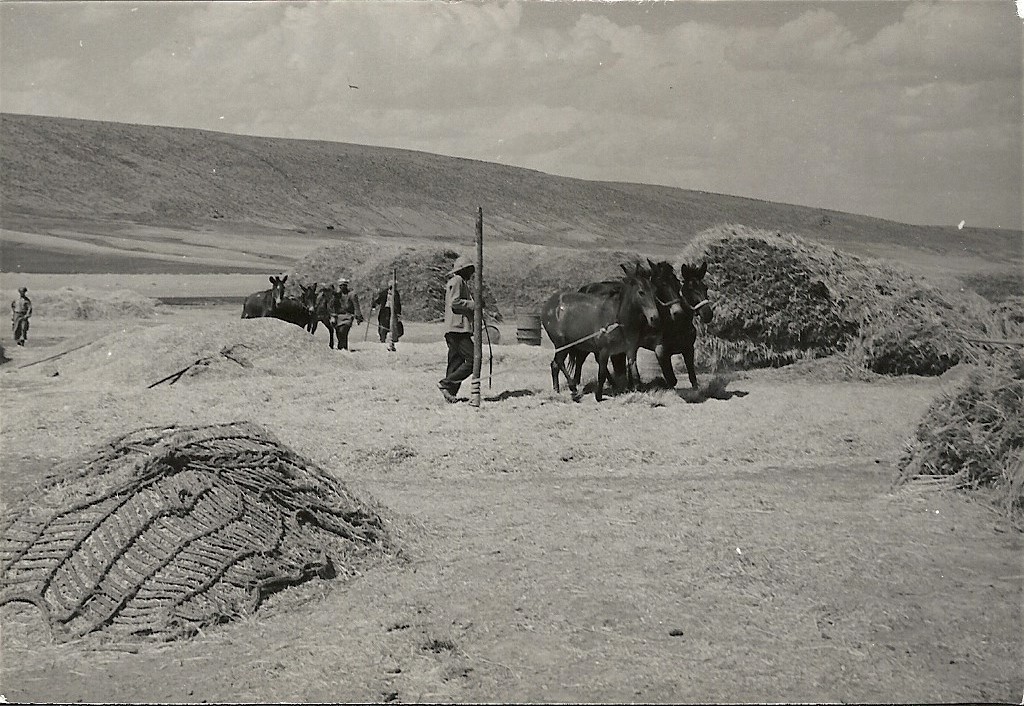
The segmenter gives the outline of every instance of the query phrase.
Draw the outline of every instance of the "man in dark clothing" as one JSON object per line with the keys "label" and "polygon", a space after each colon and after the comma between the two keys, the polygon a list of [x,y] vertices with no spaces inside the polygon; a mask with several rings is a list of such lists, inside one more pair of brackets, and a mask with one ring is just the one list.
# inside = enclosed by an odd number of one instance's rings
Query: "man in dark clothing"
{"label": "man in dark clothing", "polygon": [[402,309],[400,293],[395,293],[393,297],[391,295],[394,285],[392,284],[378,292],[371,304],[371,310],[379,307],[378,320],[378,331],[380,342],[384,344],[387,340],[387,335],[390,331],[392,298],[394,300],[397,323],[397,330],[393,333],[391,342],[396,344],[405,331],[401,319]]}
{"label": "man in dark clothing", "polygon": [[448,348],[448,360],[445,378],[438,382],[438,386],[447,402],[455,402],[457,394],[462,382],[472,373],[473,368],[474,350],[472,337],[475,305],[471,289],[467,281],[475,274],[475,265],[468,257],[460,256],[455,262],[446,285],[445,308],[445,338]]}
{"label": "man in dark clothing", "polygon": [[20,346],[24,346],[27,339],[27,335],[29,328],[29,320],[32,314],[32,305],[31,301],[27,296],[27,288],[23,286],[19,288],[19,298],[11,302],[12,316],[12,326],[13,334],[16,344]]}
{"label": "man in dark clothing", "polygon": [[349,288],[349,280],[343,277],[338,279],[338,288],[331,299],[330,316],[336,332],[339,350],[348,350],[348,336],[354,322],[362,323],[364,319],[361,313],[358,297]]}

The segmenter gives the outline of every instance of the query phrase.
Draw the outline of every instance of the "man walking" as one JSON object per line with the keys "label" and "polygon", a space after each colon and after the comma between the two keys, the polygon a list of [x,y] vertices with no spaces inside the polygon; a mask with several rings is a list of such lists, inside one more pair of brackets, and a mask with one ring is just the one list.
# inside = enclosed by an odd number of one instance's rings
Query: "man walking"
{"label": "man walking", "polygon": [[11,302],[13,335],[17,345],[24,346],[29,328],[29,320],[32,314],[32,305],[31,301],[27,296],[27,288],[23,286],[18,289],[19,294],[19,298]]}
{"label": "man walking", "polygon": [[445,305],[445,338],[448,348],[448,359],[446,376],[437,384],[447,402],[454,403],[461,384],[472,372],[473,368],[474,351],[472,338],[475,302],[468,281],[475,274],[475,265],[468,257],[459,256],[453,266],[446,286]]}
{"label": "man walking", "polygon": [[[394,292],[394,283],[378,292],[371,304],[371,310],[379,307],[378,320],[378,333],[381,344],[387,342],[388,332],[392,333],[391,343],[395,344],[404,333],[404,327],[400,318],[402,313],[401,297],[399,293]],[[390,332],[392,303],[394,303],[395,312],[397,321],[397,331]]]}
{"label": "man walking", "polygon": [[348,337],[354,321],[361,324],[364,320],[361,311],[357,295],[349,290],[349,279],[342,277],[337,280],[338,288],[333,297],[331,314],[337,337],[339,350],[348,350]]}

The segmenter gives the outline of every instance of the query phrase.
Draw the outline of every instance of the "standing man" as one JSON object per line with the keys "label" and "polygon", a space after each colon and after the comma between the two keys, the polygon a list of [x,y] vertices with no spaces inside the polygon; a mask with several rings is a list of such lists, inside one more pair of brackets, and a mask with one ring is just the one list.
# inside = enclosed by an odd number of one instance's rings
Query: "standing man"
{"label": "standing man", "polygon": [[468,281],[475,274],[475,264],[467,256],[459,256],[454,263],[446,286],[445,305],[445,338],[448,348],[448,359],[446,376],[437,384],[447,402],[454,403],[461,384],[472,372],[473,368],[474,351],[472,337],[475,302]]}
{"label": "standing man", "polygon": [[[378,320],[378,331],[380,342],[385,343],[390,329],[392,300],[395,306],[396,318],[401,316],[402,312],[400,293],[391,293],[395,285],[391,284],[378,292],[371,304],[371,310],[379,307]],[[398,318],[397,331],[392,332],[392,343],[396,343],[405,331],[400,318]]]}
{"label": "standing man", "polygon": [[337,280],[338,288],[334,295],[332,304],[331,317],[337,336],[339,350],[348,350],[348,337],[354,321],[362,324],[363,319],[357,295],[349,290],[349,279],[342,277]]}
{"label": "standing man", "polygon": [[19,294],[19,298],[11,302],[12,316],[12,326],[14,338],[17,345],[24,346],[29,328],[29,320],[32,314],[32,304],[30,300],[27,296],[27,288],[23,286],[18,289]]}

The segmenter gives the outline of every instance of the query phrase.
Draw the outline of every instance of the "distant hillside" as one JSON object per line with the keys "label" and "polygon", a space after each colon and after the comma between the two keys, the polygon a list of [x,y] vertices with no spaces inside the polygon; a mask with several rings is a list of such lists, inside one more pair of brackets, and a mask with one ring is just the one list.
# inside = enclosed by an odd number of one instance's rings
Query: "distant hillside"
{"label": "distant hillside", "polygon": [[388,237],[450,242],[470,240],[477,207],[483,206],[488,237],[510,241],[580,248],[633,249],[657,254],[677,251],[698,232],[720,223],[744,223],[762,229],[789,232],[846,249],[871,251],[871,245],[906,246],[939,255],[968,254],[998,262],[1021,257],[1021,232],[912,226],[858,215],[666,187],[587,181],[553,176],[531,170],[412,151],[329,142],[249,137],[207,131],[4,114],[0,118],[0,225],[30,233],[34,222],[49,219],[80,219],[206,230],[231,224],[237,232],[251,232],[253,238],[266,238],[277,232],[314,234],[317,238]]}

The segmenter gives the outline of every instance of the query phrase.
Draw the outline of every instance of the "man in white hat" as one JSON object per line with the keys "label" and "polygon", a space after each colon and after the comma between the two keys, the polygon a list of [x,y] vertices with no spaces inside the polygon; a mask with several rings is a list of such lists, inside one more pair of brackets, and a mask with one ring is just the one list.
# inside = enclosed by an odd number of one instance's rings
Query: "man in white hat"
{"label": "man in white hat", "polygon": [[12,324],[13,334],[15,341],[18,346],[24,346],[27,339],[27,335],[29,328],[29,320],[32,314],[32,305],[31,301],[27,296],[27,288],[23,286],[18,289],[19,294],[19,298],[11,302],[12,316]]}
{"label": "man in white hat", "polygon": [[329,309],[330,318],[335,327],[338,343],[338,350],[348,350],[348,337],[354,321],[360,323],[364,321],[361,311],[357,295],[349,290],[349,279],[345,277],[339,277],[336,290],[331,298]]}
{"label": "man in white hat", "polygon": [[445,338],[448,348],[448,359],[446,376],[438,382],[438,386],[447,402],[454,402],[462,382],[472,373],[473,367],[474,351],[472,338],[475,304],[468,281],[475,272],[475,264],[467,256],[459,256],[449,273],[450,277],[446,285],[445,306]]}

